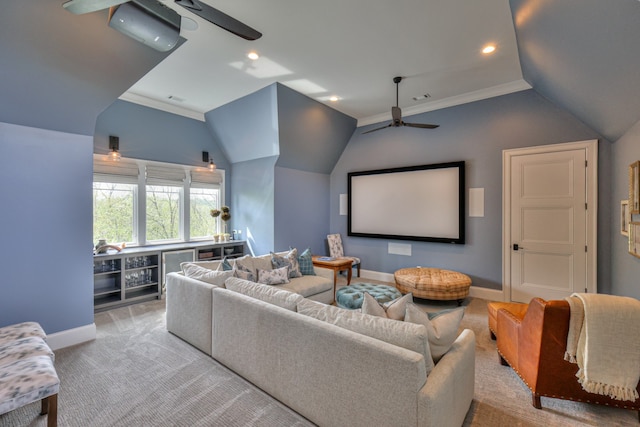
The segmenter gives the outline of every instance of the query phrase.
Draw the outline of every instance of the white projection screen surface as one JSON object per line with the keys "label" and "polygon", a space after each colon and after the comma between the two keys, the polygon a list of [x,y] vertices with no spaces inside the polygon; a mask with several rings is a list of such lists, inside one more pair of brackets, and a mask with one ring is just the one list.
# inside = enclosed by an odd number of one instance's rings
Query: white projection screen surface
{"label": "white projection screen surface", "polygon": [[348,173],[349,197],[348,236],[439,242],[464,244],[464,162],[447,163]]}

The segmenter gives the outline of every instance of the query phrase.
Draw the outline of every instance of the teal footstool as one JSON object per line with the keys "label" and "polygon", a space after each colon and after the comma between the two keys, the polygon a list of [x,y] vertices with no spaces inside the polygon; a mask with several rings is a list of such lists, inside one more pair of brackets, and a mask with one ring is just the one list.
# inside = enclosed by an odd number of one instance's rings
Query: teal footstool
{"label": "teal footstool", "polygon": [[357,309],[362,307],[364,296],[364,292],[366,292],[373,296],[380,304],[385,303],[401,297],[402,295],[395,287],[381,284],[359,283],[340,288],[336,294],[336,303],[338,307],[349,309]]}

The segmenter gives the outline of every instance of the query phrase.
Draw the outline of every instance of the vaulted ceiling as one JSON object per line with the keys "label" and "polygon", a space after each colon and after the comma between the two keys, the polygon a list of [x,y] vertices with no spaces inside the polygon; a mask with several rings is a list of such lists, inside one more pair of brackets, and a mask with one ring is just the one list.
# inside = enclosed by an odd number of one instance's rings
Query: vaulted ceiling
{"label": "vaulted ceiling", "polygon": [[[269,85],[277,81],[349,115],[363,125],[387,120],[395,100],[394,75],[407,76],[400,86],[400,103],[404,116],[528,88],[530,84],[538,92],[568,110],[611,141],[615,141],[640,118],[640,2],[636,0],[605,2],[598,0],[486,0],[478,3],[458,0],[365,0],[308,2],[241,0],[205,0],[209,4],[260,30],[265,36],[254,42],[245,41],[185,11],[168,0],[162,2],[198,24],[196,30],[181,30],[185,42],[168,54],[159,53],[107,27],[106,10],[76,17],[62,9],[63,0],[27,0],[4,3],[0,21],[0,121],[87,134],[91,134],[97,115],[119,96],[131,101],[203,120],[204,113]],[[486,43],[494,43],[498,49],[491,56],[479,53]],[[255,62],[245,57],[253,49],[262,56]],[[327,100],[331,94],[340,98],[336,103]],[[429,93],[429,98],[412,99]]]}

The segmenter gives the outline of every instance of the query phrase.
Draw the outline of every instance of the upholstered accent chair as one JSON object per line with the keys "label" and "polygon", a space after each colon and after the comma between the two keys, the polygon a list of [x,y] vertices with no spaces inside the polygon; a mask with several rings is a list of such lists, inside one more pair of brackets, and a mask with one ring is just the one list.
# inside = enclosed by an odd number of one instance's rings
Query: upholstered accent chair
{"label": "upholstered accent chair", "polygon": [[[532,393],[532,403],[535,408],[541,409],[541,396],[617,407],[640,411],[640,398],[633,401],[615,400],[610,397],[585,391],[579,383],[576,374],[579,366],[564,359],[569,328],[570,312],[569,303],[565,300],[554,300],[546,301],[540,298],[533,298],[528,305],[514,304],[505,304],[497,309],[497,324],[492,332],[496,334],[498,351],[501,364],[510,366],[520,377]],[[640,394],[640,383],[637,388]]]}
{"label": "upholstered accent chair", "polygon": [[351,256],[345,256],[342,242],[340,234],[328,234],[327,238],[329,249],[330,256],[337,259],[350,259],[352,262],[352,268],[357,266],[357,277],[360,277],[360,271],[361,263],[359,258]]}

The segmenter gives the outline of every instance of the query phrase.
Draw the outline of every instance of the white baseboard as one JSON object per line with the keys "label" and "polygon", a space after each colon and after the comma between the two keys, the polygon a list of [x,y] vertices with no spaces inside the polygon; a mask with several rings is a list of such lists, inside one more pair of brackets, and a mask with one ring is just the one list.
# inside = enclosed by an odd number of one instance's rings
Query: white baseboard
{"label": "white baseboard", "polygon": [[478,287],[471,286],[470,289],[469,296],[486,300],[493,301],[503,301],[503,290],[498,290],[486,288]]}
{"label": "white baseboard", "polygon": [[56,350],[75,345],[96,339],[96,327],[95,323],[87,325],[50,334],[47,335],[47,343],[52,350]]}
{"label": "white baseboard", "polygon": [[[472,285],[470,288],[469,295],[473,297],[493,301],[503,301],[503,291],[488,288],[476,287]],[[395,282],[394,274],[390,273],[386,273],[368,270],[361,270],[361,279],[370,279],[388,282]],[[352,278],[353,283],[357,278]]]}

